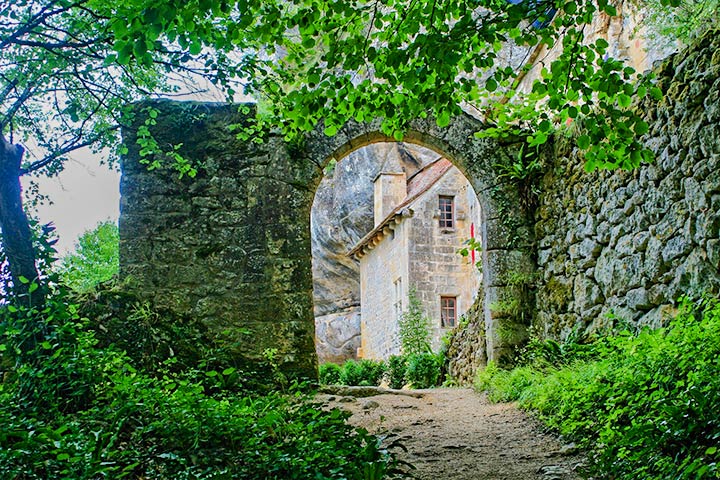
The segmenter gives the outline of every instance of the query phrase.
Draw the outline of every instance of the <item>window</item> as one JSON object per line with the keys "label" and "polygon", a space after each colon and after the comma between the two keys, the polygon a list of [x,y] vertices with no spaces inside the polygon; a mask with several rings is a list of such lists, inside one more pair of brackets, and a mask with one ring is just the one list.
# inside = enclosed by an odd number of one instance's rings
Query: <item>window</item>
{"label": "window", "polygon": [[396,321],[400,321],[402,316],[403,311],[402,298],[402,279],[401,277],[394,280],[394,301],[393,305],[395,316]]}
{"label": "window", "polygon": [[439,196],[439,211],[440,215],[439,220],[439,228],[454,228],[454,197],[450,196]]}
{"label": "window", "polygon": [[456,324],[457,313],[456,302],[456,297],[443,296],[441,299],[441,327],[454,327]]}

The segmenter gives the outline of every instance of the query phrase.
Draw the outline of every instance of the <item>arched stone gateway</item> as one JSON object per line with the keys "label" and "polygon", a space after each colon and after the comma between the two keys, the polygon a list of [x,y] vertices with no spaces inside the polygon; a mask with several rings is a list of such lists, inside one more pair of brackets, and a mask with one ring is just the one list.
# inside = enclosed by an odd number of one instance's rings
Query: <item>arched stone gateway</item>
{"label": "arched stone gateway", "polygon": [[[181,145],[182,155],[199,166],[196,178],[179,178],[174,170],[161,168],[149,171],[140,161],[135,129],[127,129],[124,135],[129,151],[123,160],[121,188],[120,246],[121,274],[141,293],[160,306],[200,318],[218,341],[232,345],[237,354],[250,359],[261,358],[268,349],[276,349],[275,357],[292,375],[316,377],[309,217],[314,195],[325,165],[332,159],[340,160],[350,152],[372,143],[394,141],[381,133],[378,123],[350,123],[334,137],[327,137],[319,130],[307,136],[303,145],[289,145],[279,136],[271,136],[260,144],[239,141],[227,126],[244,121],[236,105],[157,101],[154,106],[161,111],[153,132],[160,145]],[[483,211],[483,307],[488,359],[501,359],[525,336],[533,302],[517,288],[518,280],[533,275],[532,228],[521,207],[517,186],[498,172],[498,166],[516,157],[519,146],[487,139],[477,140],[473,134],[484,126],[470,116],[459,116],[446,128],[439,128],[431,118],[413,121],[403,141],[427,147],[450,159],[461,170],[476,191]]]}

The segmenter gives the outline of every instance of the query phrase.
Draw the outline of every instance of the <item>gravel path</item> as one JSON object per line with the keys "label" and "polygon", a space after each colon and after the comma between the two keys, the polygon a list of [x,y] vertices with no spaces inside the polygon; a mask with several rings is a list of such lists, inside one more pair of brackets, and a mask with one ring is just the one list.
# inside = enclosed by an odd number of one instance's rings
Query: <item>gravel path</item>
{"label": "gravel path", "polygon": [[584,460],[572,445],[563,445],[556,437],[542,432],[538,423],[511,404],[491,404],[485,397],[469,389],[451,388],[416,391],[422,394],[421,399],[404,395],[386,394],[362,398],[322,394],[318,399],[331,407],[338,407],[352,412],[350,423],[364,427],[373,433],[390,433],[398,435],[409,450],[400,457],[416,466],[415,476],[422,480],[573,480],[581,478],[576,472]]}

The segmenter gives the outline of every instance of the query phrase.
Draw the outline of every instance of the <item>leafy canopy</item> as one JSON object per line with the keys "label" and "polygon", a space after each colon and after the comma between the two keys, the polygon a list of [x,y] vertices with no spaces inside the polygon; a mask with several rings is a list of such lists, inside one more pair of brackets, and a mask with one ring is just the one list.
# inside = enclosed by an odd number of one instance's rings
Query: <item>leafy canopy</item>
{"label": "leafy canopy", "polygon": [[240,46],[232,41],[239,27],[227,1],[191,1],[186,2],[132,0],[109,2],[105,0],[0,0],[0,15],[4,19],[0,26],[0,133],[11,143],[23,143],[28,151],[21,173],[39,172],[52,175],[58,172],[70,152],[85,146],[91,146],[97,151],[108,146],[114,154],[119,153],[119,127],[130,122],[128,104],[150,96],[201,93],[216,85],[229,97],[233,95],[244,67],[233,55],[233,50]]}
{"label": "leafy canopy", "polygon": [[[381,117],[383,133],[400,141],[410,119],[432,115],[441,128],[464,108],[481,113],[491,128],[480,135],[526,135],[531,146],[543,145],[557,127],[573,120],[583,128],[577,143],[586,153],[587,168],[630,168],[652,159],[652,154],[637,139],[648,131],[648,125],[633,106],[636,99],[649,95],[660,99],[661,93],[646,76],[610,56],[608,42],[603,38],[591,39],[588,26],[596,17],[617,15],[616,7],[608,0],[569,2],[553,0],[506,1],[502,0],[413,0],[339,1],[298,0],[271,4],[256,25],[259,37],[280,42],[267,48],[277,59],[259,69],[249,88],[266,100],[265,108],[260,108],[261,121],[280,123],[289,137],[321,126],[327,135],[334,135],[351,119],[361,122]],[[517,91],[527,59],[554,46],[559,55],[545,67],[529,93]],[[514,63],[504,60],[511,52],[524,60]],[[270,18],[279,26],[269,26]]]}

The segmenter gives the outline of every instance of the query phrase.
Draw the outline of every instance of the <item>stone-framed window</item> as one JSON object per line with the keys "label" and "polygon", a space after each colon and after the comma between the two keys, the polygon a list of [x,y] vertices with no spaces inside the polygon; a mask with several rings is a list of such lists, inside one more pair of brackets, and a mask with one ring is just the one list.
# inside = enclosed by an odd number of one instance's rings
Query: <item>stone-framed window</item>
{"label": "stone-framed window", "polygon": [[441,296],[440,300],[441,314],[441,327],[455,327],[457,320],[457,298],[454,296]]}
{"label": "stone-framed window", "polygon": [[439,198],[439,227],[442,228],[450,229],[454,228],[454,196],[440,195]]}

